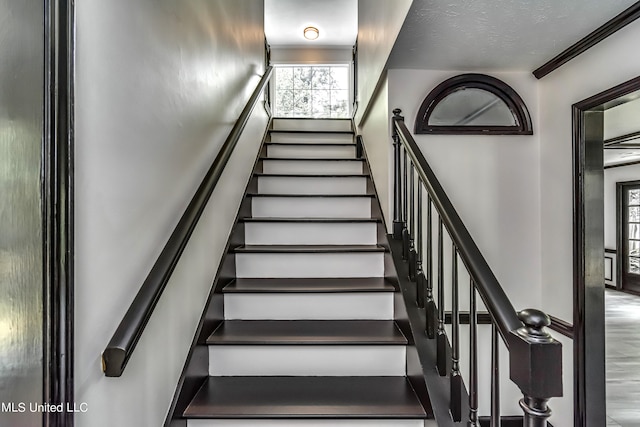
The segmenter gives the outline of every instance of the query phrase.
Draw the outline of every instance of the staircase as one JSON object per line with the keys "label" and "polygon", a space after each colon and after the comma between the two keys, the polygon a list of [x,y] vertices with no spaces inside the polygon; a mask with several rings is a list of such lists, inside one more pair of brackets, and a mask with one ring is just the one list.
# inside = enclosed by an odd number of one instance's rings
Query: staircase
{"label": "staircase", "polygon": [[235,277],[221,288],[225,318],[216,323],[206,341],[208,348],[208,375],[179,417],[189,427],[335,426],[390,427],[423,427],[431,413],[426,391],[420,392],[421,375],[407,376],[412,340],[408,322],[396,322],[404,312],[378,202],[361,148],[356,142],[349,120],[274,119],[256,165],[236,227],[236,235],[244,236],[239,244],[232,242],[227,257],[233,259]]}

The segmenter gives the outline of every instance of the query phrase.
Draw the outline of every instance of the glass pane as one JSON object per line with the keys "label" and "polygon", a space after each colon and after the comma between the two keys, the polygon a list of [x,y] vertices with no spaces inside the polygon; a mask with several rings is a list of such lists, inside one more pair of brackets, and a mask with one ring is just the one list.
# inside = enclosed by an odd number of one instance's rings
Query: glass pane
{"label": "glass pane", "polygon": [[325,118],[330,117],[330,109],[331,105],[330,92],[327,90],[316,90],[311,92],[312,94],[312,113],[313,117],[320,118]]}
{"label": "glass pane", "polygon": [[276,68],[276,89],[277,91],[285,89],[293,89],[293,68],[291,67]]}
{"label": "glass pane", "polygon": [[640,240],[640,224],[632,223],[633,224],[629,224],[628,229],[629,227],[629,234],[628,239],[633,239]]}
{"label": "glass pane", "polygon": [[631,222],[640,222],[640,207],[629,207],[628,221]]}
{"label": "glass pane", "polygon": [[629,190],[629,194],[628,205],[640,205],[640,189],[635,189],[637,190]]}
{"label": "glass pane", "polygon": [[332,83],[332,89],[340,89],[349,90],[349,67],[331,67]]}
{"label": "glass pane", "polygon": [[311,98],[309,90],[298,90],[294,92],[294,104],[293,108],[295,116],[309,116],[311,109]]}
{"label": "glass pane", "polygon": [[293,72],[294,76],[293,80],[295,89],[311,89],[312,71],[311,67],[295,67]]}
{"label": "glass pane", "polygon": [[312,78],[312,89],[316,90],[317,89],[331,89],[331,83],[332,77],[330,68],[326,67],[313,67]]}
{"label": "glass pane", "polygon": [[276,90],[275,105],[275,115],[282,117],[291,116],[293,112],[293,101],[294,99],[292,90]]}
{"label": "glass pane", "polygon": [[349,109],[348,94],[348,90],[331,90],[331,117],[341,118],[348,117]]}
{"label": "glass pane", "polygon": [[627,243],[629,243],[629,250],[628,255],[631,256],[640,257],[640,241],[631,240]]}
{"label": "glass pane", "polygon": [[516,120],[509,108],[499,97],[485,90],[473,88],[462,88],[445,97],[437,104],[429,118],[428,125],[465,126],[517,126]]}
{"label": "glass pane", "polygon": [[629,257],[629,273],[638,274],[640,274],[640,258]]}

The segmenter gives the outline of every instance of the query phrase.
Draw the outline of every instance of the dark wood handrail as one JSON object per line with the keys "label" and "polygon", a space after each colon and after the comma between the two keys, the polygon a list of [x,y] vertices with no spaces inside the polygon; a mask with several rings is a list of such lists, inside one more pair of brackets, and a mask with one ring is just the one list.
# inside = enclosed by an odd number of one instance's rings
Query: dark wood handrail
{"label": "dark wood handrail", "polygon": [[103,371],[107,377],[117,377],[121,376],[129,359],[132,354],[139,339],[190,238],[214,189],[221,176],[246,125],[251,114],[271,77],[273,68],[269,65],[249,100],[245,106],[210,168],[206,174],[155,263],[123,318],[102,355]]}
{"label": "dark wood handrail", "polygon": [[393,121],[396,130],[421,179],[431,196],[433,202],[441,217],[443,222],[459,252],[460,257],[474,281],[482,299],[505,341],[508,347],[510,333],[522,327],[523,323],[519,319],[517,313],[479,249],[458,214],[404,122],[396,116]]}

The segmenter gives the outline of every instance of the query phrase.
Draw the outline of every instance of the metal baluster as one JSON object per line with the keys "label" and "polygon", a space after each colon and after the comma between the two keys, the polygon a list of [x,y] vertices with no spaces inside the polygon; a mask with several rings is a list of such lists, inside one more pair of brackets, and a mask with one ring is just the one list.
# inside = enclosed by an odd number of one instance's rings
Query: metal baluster
{"label": "metal baluster", "polygon": [[[417,268],[416,263],[416,253],[415,242],[416,226],[415,203],[415,181],[414,166],[413,162],[410,162],[410,169],[409,180],[410,188],[409,207],[410,213],[409,248],[408,256],[409,278],[412,281],[416,281],[416,272]],[[422,221],[419,217],[418,222]]]}
{"label": "metal baluster", "polygon": [[435,338],[437,326],[437,308],[433,296],[433,276],[432,272],[433,268],[432,240],[432,205],[431,198],[428,194],[427,199],[427,237],[426,260],[426,288],[427,292],[426,313],[426,333],[429,339]]}
{"label": "metal baluster", "polygon": [[409,255],[409,232],[407,227],[408,219],[408,156],[407,151],[405,147],[403,147],[403,171],[402,194],[403,201],[402,204],[402,220],[403,224],[402,237],[402,259],[407,262]]}
{"label": "metal baluster", "polygon": [[424,308],[424,301],[425,279],[422,263],[423,244],[422,215],[422,182],[420,177],[418,177],[418,182],[417,189],[418,193],[417,220],[417,242],[416,265],[416,303],[419,308]]}
{"label": "metal baluster", "polygon": [[470,281],[470,367],[469,404],[469,427],[479,427],[478,412],[478,370],[477,347],[477,304],[475,286],[472,278]]}
{"label": "metal baluster", "polygon": [[492,374],[491,381],[491,412],[490,427],[500,427],[501,423],[500,418],[500,387],[499,380],[500,382],[499,357],[499,335],[496,325],[492,325],[492,339],[491,362],[491,370]]}
{"label": "metal baluster", "polygon": [[459,367],[460,348],[459,339],[459,306],[458,283],[458,261],[457,250],[454,244],[452,244],[452,344],[452,364],[450,380],[450,409],[453,421],[460,422],[462,417],[462,379]]}
{"label": "metal baluster", "polygon": [[402,189],[401,176],[401,168],[400,137],[397,131],[395,124],[396,121],[402,121],[405,119],[400,115],[401,111],[400,109],[394,109],[393,112],[394,116],[392,120],[392,132],[394,152],[394,206],[393,239],[398,240],[402,238],[403,223],[402,222],[402,206],[401,193]]}
{"label": "metal baluster", "polygon": [[445,314],[444,307],[445,303],[444,292],[444,271],[443,248],[443,225],[442,218],[439,216],[438,235],[438,317],[437,351],[437,368],[440,376],[447,376],[447,342],[446,333],[444,327]]}

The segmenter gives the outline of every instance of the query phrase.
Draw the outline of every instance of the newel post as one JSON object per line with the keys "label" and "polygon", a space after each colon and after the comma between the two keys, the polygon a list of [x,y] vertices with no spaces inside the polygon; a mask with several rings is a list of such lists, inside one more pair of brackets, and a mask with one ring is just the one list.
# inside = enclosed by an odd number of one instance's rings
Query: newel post
{"label": "newel post", "polygon": [[524,396],[520,401],[520,405],[524,413],[524,427],[546,427],[551,411],[547,405],[548,400],[552,397],[562,397],[562,345],[552,337],[545,329],[551,323],[549,318],[544,312],[533,309],[527,309],[520,312],[518,316],[523,323],[523,327],[513,332],[510,338],[511,344],[509,349],[510,357],[510,378],[521,390]]}
{"label": "newel post", "polygon": [[401,176],[402,172],[401,167],[401,142],[395,125],[396,121],[404,121],[404,117],[400,115],[401,113],[401,109],[397,108],[393,110],[392,127],[392,133],[394,152],[394,204],[393,239],[399,240],[403,238],[403,233],[404,225],[402,217],[402,181]]}

